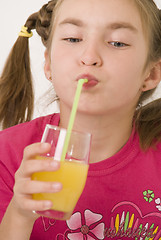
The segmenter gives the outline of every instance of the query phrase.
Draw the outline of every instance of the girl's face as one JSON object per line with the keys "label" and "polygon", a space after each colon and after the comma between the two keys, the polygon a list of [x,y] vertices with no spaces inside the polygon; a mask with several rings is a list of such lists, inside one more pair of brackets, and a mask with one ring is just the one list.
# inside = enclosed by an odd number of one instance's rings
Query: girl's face
{"label": "girl's face", "polygon": [[46,58],[45,71],[47,76],[51,75],[52,77],[55,90],[60,99],[60,106],[61,110],[71,108],[77,85],[78,79],[84,77],[89,78],[89,83],[83,88],[79,104],[79,111],[90,114],[106,114],[123,112],[128,114],[134,111],[136,104],[141,93],[143,84],[147,81],[149,71],[143,71],[147,59],[148,51],[148,45],[143,32],[141,19],[133,0],[117,0],[113,1],[109,0],[64,0],[57,14],[57,18],[54,30],[50,54],[46,54]]}

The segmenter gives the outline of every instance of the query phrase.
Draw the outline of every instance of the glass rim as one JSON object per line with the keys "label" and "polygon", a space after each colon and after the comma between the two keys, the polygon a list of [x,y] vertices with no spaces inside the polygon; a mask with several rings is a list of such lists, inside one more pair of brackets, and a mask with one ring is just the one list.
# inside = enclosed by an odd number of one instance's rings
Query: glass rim
{"label": "glass rim", "polygon": [[[46,124],[45,129],[47,127],[51,129],[57,130],[61,130],[62,129],[66,131],[67,131],[67,129],[62,127],[50,124]],[[72,129],[72,134],[79,134],[86,135],[90,137],[92,136],[92,134],[88,132],[84,132],[73,130]]]}

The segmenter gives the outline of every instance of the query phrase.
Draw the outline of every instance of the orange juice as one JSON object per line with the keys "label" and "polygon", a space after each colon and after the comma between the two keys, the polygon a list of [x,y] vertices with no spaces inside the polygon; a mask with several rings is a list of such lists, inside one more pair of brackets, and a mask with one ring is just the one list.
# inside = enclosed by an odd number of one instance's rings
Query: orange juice
{"label": "orange juice", "polygon": [[[60,192],[54,193],[39,193],[33,194],[33,199],[38,200],[50,200],[53,202],[53,206],[51,210],[45,212],[47,213],[45,214],[56,219],[63,219],[61,220],[69,219],[80,196],[84,188],[87,176],[88,169],[88,165],[80,161],[72,160],[66,160],[60,163],[60,168],[58,171],[50,172],[38,172],[33,174],[32,176],[32,180],[45,181],[54,182],[54,181],[58,182],[62,182],[63,188]],[[43,157],[39,157],[39,159],[41,158]],[[45,157],[42,158],[45,159]]]}

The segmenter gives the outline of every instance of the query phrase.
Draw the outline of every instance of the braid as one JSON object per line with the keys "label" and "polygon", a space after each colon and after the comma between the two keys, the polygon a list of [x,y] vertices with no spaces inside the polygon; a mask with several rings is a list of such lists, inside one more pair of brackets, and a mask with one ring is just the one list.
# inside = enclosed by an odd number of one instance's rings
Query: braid
{"label": "braid", "polygon": [[[31,120],[33,112],[34,104],[34,96],[33,92],[32,79],[30,67],[29,49],[28,42],[28,38],[26,37],[19,36],[12,49],[10,53],[0,77],[0,120],[2,128],[3,129],[7,128],[14,125],[27,121]],[[41,37],[43,43],[47,48],[47,44],[51,29],[50,23],[51,21],[53,9],[54,9],[58,1],[57,0],[50,1],[41,8],[40,11],[33,14],[28,18],[25,24],[29,33],[35,28],[37,32]]]}
{"label": "braid", "polygon": [[26,22],[26,26],[27,26],[29,30],[36,29],[37,32],[40,36],[44,45],[47,47],[48,37],[49,39],[51,28],[51,24],[52,14],[55,7],[58,1],[57,0],[54,0],[50,1],[46,4],[42,6],[42,7],[39,11],[39,12],[33,14],[28,18]]}
{"label": "braid", "polygon": [[42,7],[39,12],[38,14],[38,18],[36,26],[36,30],[37,32],[41,37],[42,41],[45,46],[47,45],[47,41],[49,36],[50,30],[50,24],[52,16],[52,11],[54,7],[54,1],[52,1]]}

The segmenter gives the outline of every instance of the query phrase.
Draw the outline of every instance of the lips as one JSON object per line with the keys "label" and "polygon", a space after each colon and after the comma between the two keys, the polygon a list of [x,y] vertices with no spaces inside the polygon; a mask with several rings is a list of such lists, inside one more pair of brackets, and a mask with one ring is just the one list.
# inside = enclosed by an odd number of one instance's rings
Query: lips
{"label": "lips", "polygon": [[76,80],[78,80],[82,78],[84,79],[88,79],[88,82],[83,84],[83,88],[86,89],[91,88],[97,85],[99,81],[97,80],[99,79],[97,79],[93,76],[89,74],[83,74],[85,75],[80,75],[78,79]]}

